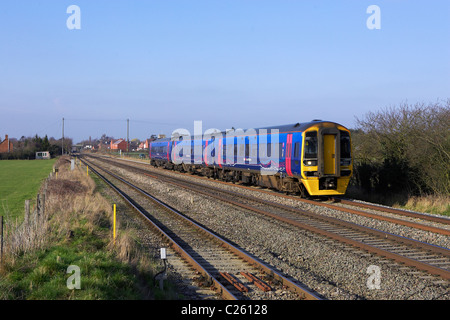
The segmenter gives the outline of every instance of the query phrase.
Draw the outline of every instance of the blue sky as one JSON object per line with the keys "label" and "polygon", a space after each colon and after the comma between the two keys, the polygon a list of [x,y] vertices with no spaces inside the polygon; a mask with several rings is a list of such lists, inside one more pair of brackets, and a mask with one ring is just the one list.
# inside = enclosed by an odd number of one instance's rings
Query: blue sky
{"label": "blue sky", "polygon": [[[130,138],[144,139],[155,133],[170,133],[177,128],[193,129],[193,120],[203,120],[203,129],[250,128],[309,121],[313,119],[331,120],[352,128],[356,125],[355,117],[362,118],[366,113],[402,103],[433,102],[450,98],[450,1],[356,0],[349,1],[251,0],[157,0],[72,1],[59,0],[33,1],[3,0],[0,5],[0,138],[38,135],[61,138],[63,116],[65,120],[65,135],[77,141],[106,134],[117,138],[126,136],[126,119],[130,119]],[[68,30],[66,22],[70,15],[65,12],[72,3],[81,8],[81,30]],[[369,5],[378,5],[381,11],[381,30],[369,30],[365,22],[371,15],[365,12]]]}

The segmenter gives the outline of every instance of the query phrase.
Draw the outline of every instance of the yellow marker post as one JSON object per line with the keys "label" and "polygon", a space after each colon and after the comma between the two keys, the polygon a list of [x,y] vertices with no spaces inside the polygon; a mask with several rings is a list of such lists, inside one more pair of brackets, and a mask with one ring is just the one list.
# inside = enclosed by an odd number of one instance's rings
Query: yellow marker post
{"label": "yellow marker post", "polygon": [[113,235],[114,243],[115,245],[116,233],[116,204],[113,204]]}
{"label": "yellow marker post", "polygon": [[89,176],[88,171],[88,166],[86,166],[87,176]]}

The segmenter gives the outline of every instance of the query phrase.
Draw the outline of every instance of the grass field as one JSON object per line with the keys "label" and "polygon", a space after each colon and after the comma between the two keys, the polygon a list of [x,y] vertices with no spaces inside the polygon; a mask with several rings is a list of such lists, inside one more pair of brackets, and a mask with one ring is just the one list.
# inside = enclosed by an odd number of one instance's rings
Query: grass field
{"label": "grass field", "polygon": [[[107,186],[94,175],[87,176],[84,168],[71,171],[67,162],[60,158],[56,164],[59,169],[58,178],[49,179],[48,183],[45,213],[22,222],[6,224],[5,260],[0,266],[0,300],[105,300],[184,299],[177,292],[174,284],[167,279],[162,290],[157,287],[154,277],[162,268],[161,259],[155,259],[148,246],[137,240],[135,231],[123,218],[127,216],[121,214],[122,203],[118,201],[117,238],[113,241],[111,196],[107,191]],[[78,277],[73,271],[69,271],[70,266],[79,268]],[[109,200],[100,193],[104,191]],[[79,287],[72,287],[78,281]]]}
{"label": "grass field", "polygon": [[55,162],[55,158],[50,160],[4,160],[0,161],[0,215],[4,215],[11,219],[18,217],[21,218],[24,212],[24,201],[27,199],[35,199],[42,182],[50,173]]}

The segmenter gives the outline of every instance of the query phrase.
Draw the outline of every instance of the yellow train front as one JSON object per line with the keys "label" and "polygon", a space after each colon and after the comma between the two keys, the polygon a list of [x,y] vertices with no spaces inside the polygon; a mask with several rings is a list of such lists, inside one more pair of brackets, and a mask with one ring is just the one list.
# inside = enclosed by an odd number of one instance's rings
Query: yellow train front
{"label": "yellow train front", "polygon": [[297,172],[297,176],[303,187],[311,196],[341,195],[345,194],[347,188],[352,174],[352,155],[350,131],[341,125],[332,122],[312,121],[302,133],[302,139],[301,172]]}
{"label": "yellow train front", "polygon": [[302,197],[313,196],[329,196],[345,194],[352,174],[352,155],[350,131],[342,125],[327,121],[316,120],[309,122],[270,128],[279,130],[280,152],[279,171],[272,175],[262,175],[256,174],[256,179],[258,185],[274,188],[287,193],[299,193]]}

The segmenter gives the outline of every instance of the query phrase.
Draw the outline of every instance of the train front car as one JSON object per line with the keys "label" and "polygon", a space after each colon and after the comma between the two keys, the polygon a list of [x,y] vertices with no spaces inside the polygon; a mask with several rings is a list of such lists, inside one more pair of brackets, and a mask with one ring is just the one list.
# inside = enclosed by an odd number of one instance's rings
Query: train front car
{"label": "train front car", "polygon": [[352,154],[350,133],[348,129],[343,126],[336,123],[323,121],[315,121],[302,125],[302,134],[298,141],[292,142],[301,144],[301,162],[300,171],[297,173],[302,184],[310,196],[324,196],[341,195],[345,194],[346,190],[352,174]]}

